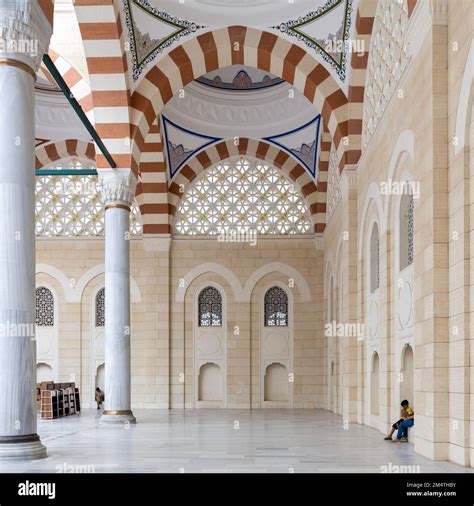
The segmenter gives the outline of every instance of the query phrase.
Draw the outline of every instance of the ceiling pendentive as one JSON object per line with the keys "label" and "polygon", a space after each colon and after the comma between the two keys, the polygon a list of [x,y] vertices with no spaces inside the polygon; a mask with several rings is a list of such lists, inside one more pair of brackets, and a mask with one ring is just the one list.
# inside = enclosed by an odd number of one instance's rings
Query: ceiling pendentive
{"label": "ceiling pendentive", "polygon": [[183,37],[190,35],[198,30],[201,26],[191,21],[177,18],[164,11],[160,11],[151,5],[148,0],[124,0],[125,23],[129,32],[130,46],[133,68],[133,80],[137,80],[145,67],[149,63],[161,52]]}
{"label": "ceiling pendentive", "polygon": [[281,23],[279,26],[272,27],[288,35],[296,38],[319,53],[324,60],[331,65],[340,79],[344,82],[346,76],[348,44],[350,36],[352,5],[353,0],[328,0],[325,4],[301,17]]}

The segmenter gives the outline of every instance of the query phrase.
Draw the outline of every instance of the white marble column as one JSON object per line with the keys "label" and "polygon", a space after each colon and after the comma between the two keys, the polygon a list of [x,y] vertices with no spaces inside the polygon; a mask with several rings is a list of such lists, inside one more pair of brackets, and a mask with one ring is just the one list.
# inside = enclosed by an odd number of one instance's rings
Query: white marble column
{"label": "white marble column", "polygon": [[131,411],[130,331],[130,255],[129,240],[130,212],[136,190],[136,179],[130,170],[113,169],[100,171],[102,197],[105,205],[105,408],[100,422],[137,422]]}
{"label": "white marble column", "polygon": [[36,1],[7,0],[0,2],[0,237],[0,458],[40,458],[46,456],[46,451],[37,434],[37,420],[35,395],[36,379],[35,303],[35,199],[34,150],[35,130],[34,85],[37,69],[51,35],[51,27]]}

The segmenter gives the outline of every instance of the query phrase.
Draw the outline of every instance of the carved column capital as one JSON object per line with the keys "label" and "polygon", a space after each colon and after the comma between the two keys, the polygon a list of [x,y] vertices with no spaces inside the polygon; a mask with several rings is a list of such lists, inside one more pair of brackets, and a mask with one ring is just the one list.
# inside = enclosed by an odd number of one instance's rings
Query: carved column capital
{"label": "carved column capital", "polygon": [[126,206],[130,208],[134,202],[137,180],[133,173],[130,169],[99,169],[99,179],[101,190],[102,199],[105,206],[117,204]]}
{"label": "carved column capital", "polygon": [[52,27],[40,6],[37,0],[3,0],[0,4],[0,59],[4,64],[21,63],[13,66],[27,65],[27,70],[31,69],[31,74],[35,76],[41,62],[43,55],[47,50],[52,32]]}

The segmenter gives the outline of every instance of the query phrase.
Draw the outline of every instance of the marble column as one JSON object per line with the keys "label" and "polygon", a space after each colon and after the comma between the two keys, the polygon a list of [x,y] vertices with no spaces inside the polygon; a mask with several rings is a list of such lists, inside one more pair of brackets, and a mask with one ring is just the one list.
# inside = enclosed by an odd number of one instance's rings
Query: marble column
{"label": "marble column", "polygon": [[36,379],[35,299],[35,185],[34,164],[35,126],[34,87],[36,72],[51,35],[52,28],[36,1],[18,0],[0,1],[0,254],[0,458],[40,458],[46,456],[46,451],[37,434],[37,419],[35,393]]}
{"label": "marble column", "polygon": [[100,170],[101,188],[105,209],[105,408],[100,422],[136,423],[136,420],[131,411],[130,321],[130,255],[129,240],[130,212],[136,190],[136,179],[130,170],[118,169]]}

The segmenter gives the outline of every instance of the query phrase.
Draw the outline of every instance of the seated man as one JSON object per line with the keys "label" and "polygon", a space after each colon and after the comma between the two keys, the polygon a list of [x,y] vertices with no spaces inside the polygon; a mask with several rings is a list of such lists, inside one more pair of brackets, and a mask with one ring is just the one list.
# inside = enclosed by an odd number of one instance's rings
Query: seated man
{"label": "seated man", "polygon": [[[384,438],[386,440],[392,440],[392,436],[396,429],[398,430],[396,442],[399,441],[407,442],[407,429],[414,424],[414,413],[413,409],[409,405],[408,399],[401,402],[401,411],[400,413],[401,417],[398,421],[393,424],[389,435]],[[405,421],[409,421],[409,423],[404,425],[403,429],[401,431],[401,426]]]}

